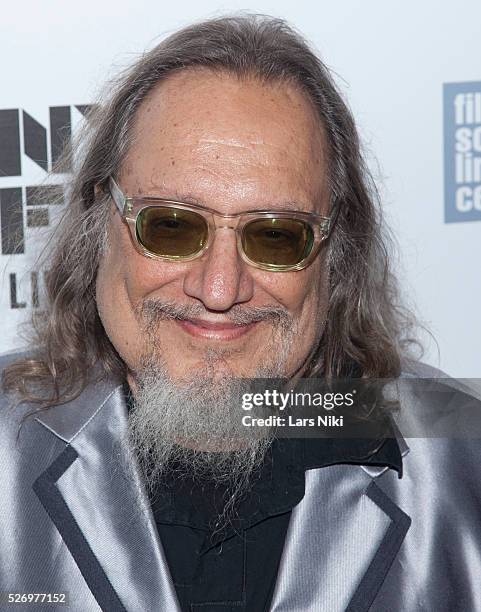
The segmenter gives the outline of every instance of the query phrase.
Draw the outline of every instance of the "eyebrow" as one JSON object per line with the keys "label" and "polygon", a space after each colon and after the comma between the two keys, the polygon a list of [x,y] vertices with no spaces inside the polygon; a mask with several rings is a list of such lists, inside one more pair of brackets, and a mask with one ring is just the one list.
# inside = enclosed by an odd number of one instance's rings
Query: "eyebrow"
{"label": "eyebrow", "polygon": [[[170,190],[165,190],[166,195],[137,194],[133,199],[159,199],[194,205],[215,210],[215,208],[202,200],[189,193],[180,192],[174,189]],[[285,200],[287,201],[278,202],[269,206],[259,207],[248,209],[241,212],[247,212],[265,210],[274,210],[290,212],[304,212],[308,213],[315,212],[315,207],[313,204],[312,210],[306,210],[307,206],[291,200]],[[271,208],[274,204],[275,208]]]}

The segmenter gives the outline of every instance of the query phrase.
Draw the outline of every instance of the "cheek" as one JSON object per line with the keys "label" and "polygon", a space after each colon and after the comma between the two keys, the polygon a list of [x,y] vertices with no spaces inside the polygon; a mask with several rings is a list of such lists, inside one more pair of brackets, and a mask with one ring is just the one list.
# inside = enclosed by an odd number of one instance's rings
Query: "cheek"
{"label": "cheek", "polygon": [[271,273],[257,274],[256,279],[257,283],[278,302],[285,306],[291,315],[299,319],[305,311],[311,311],[317,307],[318,303],[322,302],[327,284],[327,271],[319,258],[308,268],[297,272],[279,273],[275,274]]}
{"label": "cheek", "polygon": [[105,330],[111,342],[123,360],[130,368],[135,367],[142,349],[140,328],[135,312],[136,307],[145,292],[145,283],[149,280],[143,276],[139,258],[145,259],[136,252],[130,240],[130,236],[123,233],[123,225],[112,224],[112,229],[107,248],[100,262],[96,283],[96,299],[98,312]]}
{"label": "cheek", "polygon": [[123,222],[118,222],[113,225],[109,249],[104,258],[102,267],[106,271],[103,275],[103,283],[110,288],[111,293],[124,304],[128,301],[133,308],[145,297],[156,290],[176,280],[182,272],[182,266],[175,262],[165,262],[147,257],[136,250],[131,237],[129,228]]}
{"label": "cheek", "polygon": [[293,330],[295,337],[302,338],[302,342],[295,342],[291,354],[291,367],[298,367],[312,347],[316,345],[322,334],[327,314],[329,294],[328,290],[329,282],[327,266],[323,260],[319,258],[308,268],[298,272],[279,274],[282,278],[275,281],[275,286],[271,286],[272,295],[276,295],[276,299],[286,307],[293,318]]}
{"label": "cheek", "polygon": [[310,275],[307,280],[307,286],[301,295],[297,296],[299,300],[297,322],[299,332],[306,341],[313,341],[319,332],[321,323],[326,318],[328,297],[327,292],[327,283],[320,273],[314,275]]}
{"label": "cheek", "polygon": [[135,320],[132,309],[129,302],[121,269],[113,251],[109,250],[102,259],[99,266],[96,283],[96,297],[98,312],[105,329],[111,340],[116,347],[118,339],[126,330],[126,326],[131,330],[135,324]]}
{"label": "cheek", "polygon": [[128,263],[125,270],[125,276],[128,286],[144,293],[148,292],[156,287],[160,287],[176,279],[179,275],[179,268],[183,266],[175,262],[166,262],[149,258],[135,252]]}

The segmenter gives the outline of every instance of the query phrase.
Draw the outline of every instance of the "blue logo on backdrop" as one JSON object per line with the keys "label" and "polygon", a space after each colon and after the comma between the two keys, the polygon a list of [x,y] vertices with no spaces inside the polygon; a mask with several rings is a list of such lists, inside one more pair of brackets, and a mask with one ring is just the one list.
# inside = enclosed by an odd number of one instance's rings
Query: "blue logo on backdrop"
{"label": "blue logo on backdrop", "polygon": [[445,223],[481,220],[481,82],[444,83],[444,153]]}

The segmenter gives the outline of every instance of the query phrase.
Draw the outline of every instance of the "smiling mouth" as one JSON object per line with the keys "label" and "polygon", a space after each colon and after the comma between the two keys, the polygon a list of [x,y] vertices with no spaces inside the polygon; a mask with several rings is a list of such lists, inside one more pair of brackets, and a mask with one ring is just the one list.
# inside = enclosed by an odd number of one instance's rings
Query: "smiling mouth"
{"label": "smiling mouth", "polygon": [[247,324],[236,324],[229,322],[211,322],[199,319],[193,319],[191,320],[177,320],[176,323],[186,332],[192,336],[212,340],[218,340],[225,341],[237,339],[251,331],[259,322],[254,322]]}

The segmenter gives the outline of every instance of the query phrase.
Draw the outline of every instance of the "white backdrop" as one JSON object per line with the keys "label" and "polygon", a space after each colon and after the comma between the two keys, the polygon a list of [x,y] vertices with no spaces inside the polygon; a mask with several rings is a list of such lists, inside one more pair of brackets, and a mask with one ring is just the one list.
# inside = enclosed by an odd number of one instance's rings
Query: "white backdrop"
{"label": "white backdrop", "polygon": [[[480,37],[481,7],[479,0],[441,3],[434,0],[394,2],[341,0],[337,2],[265,1],[249,4],[233,1],[227,6],[210,0],[170,3],[156,1],[116,0],[71,2],[30,0],[22,3],[4,3],[0,8],[0,49],[1,67],[0,110],[18,109],[21,153],[21,174],[0,177],[0,190],[32,185],[44,178],[45,172],[25,154],[25,112],[42,126],[49,126],[49,107],[70,107],[73,125],[83,117],[75,106],[90,103],[106,77],[132,61],[139,52],[154,45],[162,36],[194,20],[243,9],[283,17],[300,29],[318,50],[329,67],[334,70],[357,119],[374,174],[379,179],[386,215],[398,239],[401,256],[398,269],[406,299],[435,335],[440,350],[430,342],[424,360],[458,377],[481,377],[479,350],[481,343],[480,307],[481,211],[473,211],[456,222],[445,223],[444,180],[444,154],[453,157],[453,143],[443,144],[443,108],[443,83],[479,82],[459,91],[481,91]],[[39,241],[41,230],[28,226],[23,203],[26,254],[0,255],[0,350],[8,350],[20,344],[16,325],[25,318],[35,299],[35,283],[41,284],[41,275],[34,281],[22,272]],[[6,148],[6,137],[0,143],[0,159]],[[51,225],[54,219],[53,209],[48,211]],[[17,294],[12,303],[12,282]],[[479,177],[474,177],[472,187],[479,183]],[[446,126],[447,135],[455,128]]]}

